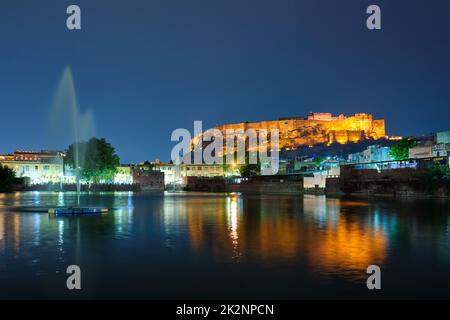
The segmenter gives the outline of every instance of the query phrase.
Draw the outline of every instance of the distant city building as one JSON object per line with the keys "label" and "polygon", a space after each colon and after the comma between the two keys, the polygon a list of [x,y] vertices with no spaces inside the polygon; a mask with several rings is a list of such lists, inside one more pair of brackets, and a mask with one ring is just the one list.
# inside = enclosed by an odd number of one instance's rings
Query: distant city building
{"label": "distant city building", "polygon": [[131,167],[133,184],[139,185],[142,191],[159,191],[164,190],[165,185],[164,184],[164,173],[160,171],[155,169],[154,165],[149,163],[145,163]]}
{"label": "distant city building", "polygon": [[63,163],[64,153],[59,151],[48,151],[44,150],[39,152],[31,151],[16,151],[12,154],[6,155],[0,155],[0,164],[14,170],[16,177],[20,177],[29,178],[30,184],[40,184],[59,183],[63,182]]}
{"label": "distant city building", "polygon": [[426,141],[426,142],[418,144],[418,145],[414,147],[409,149],[409,158],[412,159],[420,159],[429,158],[433,156],[433,151],[432,153],[433,145],[430,141]]}
{"label": "distant city building", "polygon": [[345,115],[341,114],[338,116],[334,116],[330,113],[324,113],[310,112],[307,118],[307,120],[329,121],[342,120],[346,119],[346,117]]}
{"label": "distant city building", "polygon": [[117,167],[117,172],[114,177],[113,182],[115,184],[133,184],[133,166],[131,165],[126,165],[124,164]]}
{"label": "distant city building", "polygon": [[436,143],[432,148],[432,153],[433,157],[443,157],[450,156],[450,131],[447,131],[443,132],[438,132],[436,135]]}
{"label": "distant city building", "polygon": [[309,189],[321,189],[325,188],[326,184],[327,175],[318,173],[314,173],[313,176],[308,176],[304,177],[303,181],[303,185],[304,189],[308,190]]}
{"label": "distant city building", "polygon": [[450,143],[450,131],[447,131],[443,132],[438,132],[436,135],[436,143],[439,144],[446,144]]}
{"label": "distant city building", "polygon": [[[287,174],[295,174],[320,176],[331,177],[339,176],[340,174],[339,160],[329,158],[322,160],[319,162],[313,158],[303,157],[296,157],[288,162],[286,170]],[[316,179],[321,179],[324,177],[319,177]]]}
{"label": "distant city building", "polygon": [[224,177],[224,169],[222,164],[181,164],[177,165],[172,163],[164,163],[157,161],[153,163],[155,169],[160,171],[164,173],[164,182],[166,186],[176,184],[181,185],[185,185],[187,182],[187,177]]}
{"label": "distant city building", "polygon": [[350,154],[348,157],[349,162],[358,164],[376,162],[390,161],[394,160],[390,155],[390,148],[388,147],[376,145],[371,145],[366,149],[361,152]]}
{"label": "distant city building", "polygon": [[450,156],[450,143],[441,143],[432,146],[432,156],[435,157],[443,157]]}
{"label": "distant city building", "polygon": [[296,174],[301,173],[312,172],[317,169],[317,164],[314,160],[314,158],[306,157],[297,157],[289,161],[288,167],[287,172],[288,170],[288,174]]}

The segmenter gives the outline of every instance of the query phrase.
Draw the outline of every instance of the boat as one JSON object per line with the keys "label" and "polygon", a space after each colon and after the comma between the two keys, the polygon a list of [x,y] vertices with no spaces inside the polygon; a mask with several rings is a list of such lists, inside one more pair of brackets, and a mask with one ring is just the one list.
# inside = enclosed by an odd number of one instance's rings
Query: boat
{"label": "boat", "polygon": [[48,213],[53,215],[60,216],[72,216],[77,215],[75,216],[97,215],[101,215],[102,213],[106,213],[108,212],[108,208],[76,207],[65,207],[61,208],[52,208],[48,210]]}

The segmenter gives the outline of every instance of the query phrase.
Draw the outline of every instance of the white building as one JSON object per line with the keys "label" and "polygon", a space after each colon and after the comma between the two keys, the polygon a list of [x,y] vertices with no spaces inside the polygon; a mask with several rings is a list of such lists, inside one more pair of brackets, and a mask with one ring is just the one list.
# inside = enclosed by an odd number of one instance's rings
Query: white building
{"label": "white building", "polygon": [[176,184],[182,185],[186,183],[186,178],[191,176],[202,177],[213,177],[224,176],[223,164],[182,164],[178,165],[171,163],[162,163],[158,161],[153,163],[155,169],[164,173],[164,182],[166,186]]}
{"label": "white building", "polygon": [[356,163],[366,163],[379,162],[390,161],[394,160],[390,155],[390,148],[388,147],[377,145],[372,145],[366,149],[361,152],[350,154],[348,157],[349,162]]}
{"label": "white building", "polygon": [[60,183],[63,181],[63,159],[64,155],[62,152],[44,151],[39,152],[27,151],[15,151],[14,154],[4,155],[0,155],[0,164],[11,169],[15,172],[16,177],[25,177],[29,178],[31,184],[37,184]]}

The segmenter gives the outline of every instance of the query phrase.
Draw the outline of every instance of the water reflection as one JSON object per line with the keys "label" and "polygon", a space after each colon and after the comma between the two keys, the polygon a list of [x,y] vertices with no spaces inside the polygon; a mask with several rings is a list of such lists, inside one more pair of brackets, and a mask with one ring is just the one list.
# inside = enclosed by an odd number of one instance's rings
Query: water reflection
{"label": "water reflection", "polygon": [[34,246],[38,246],[40,245],[40,241],[41,219],[41,215],[39,214],[34,214],[33,229],[33,233],[34,237],[32,243]]}
{"label": "water reflection", "polygon": [[357,281],[364,278],[366,267],[372,264],[382,265],[385,259],[388,243],[386,231],[380,228],[379,217],[375,212],[373,216],[362,214],[369,211],[369,203],[362,201],[347,201],[336,199],[328,199],[324,196],[304,196],[304,210],[305,216],[311,215],[320,228],[310,224],[306,225],[305,240],[307,244],[308,260],[315,271],[321,275],[327,277],[346,274],[347,278]]}
{"label": "water reflection", "polygon": [[[100,273],[100,264],[106,268],[130,268],[134,271],[127,276],[139,278],[150,276],[146,270],[154,265],[162,278],[179,269],[172,259],[181,259],[196,278],[219,269],[222,275],[230,270],[239,270],[236,280],[244,281],[265,270],[267,276],[301,278],[303,282],[339,279],[358,285],[366,276],[365,271],[368,265],[390,266],[403,264],[418,269],[428,267],[450,268],[450,204],[425,201],[397,202],[332,199],[321,196],[246,195],[240,194],[167,193],[163,195],[142,195],[125,192],[84,195],[83,202],[115,208],[110,213],[97,217],[71,218],[56,218],[40,212],[16,212],[14,206],[30,206],[36,203],[42,206],[73,202],[74,195],[69,193],[18,193],[0,196],[0,278],[4,281],[13,269],[18,275],[63,273],[68,264],[85,262]],[[448,284],[446,276],[437,273],[439,283]]]}
{"label": "water reflection", "polygon": [[232,246],[232,258],[238,262],[241,255],[238,248],[239,242],[238,226],[239,218],[239,214],[242,209],[242,199],[239,198],[237,194],[233,193],[227,199],[227,220],[229,232],[229,236],[231,240]]}

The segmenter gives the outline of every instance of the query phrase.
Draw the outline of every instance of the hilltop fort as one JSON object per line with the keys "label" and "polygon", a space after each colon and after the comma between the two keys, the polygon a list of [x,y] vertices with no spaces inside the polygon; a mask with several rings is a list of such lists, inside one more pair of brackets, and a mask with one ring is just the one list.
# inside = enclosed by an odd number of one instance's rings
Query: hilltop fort
{"label": "hilltop fort", "polygon": [[371,114],[360,113],[350,116],[340,115],[334,116],[330,113],[311,113],[306,117],[299,117],[281,118],[278,120],[255,122],[247,122],[232,124],[225,124],[215,127],[224,133],[227,129],[242,130],[253,129],[257,131],[264,129],[268,130],[275,129],[279,129],[280,145],[280,149],[291,150],[301,146],[312,146],[319,143],[329,145],[333,143],[345,144],[349,142],[357,142],[368,139],[375,140],[386,137],[385,126],[384,120],[374,120]]}

